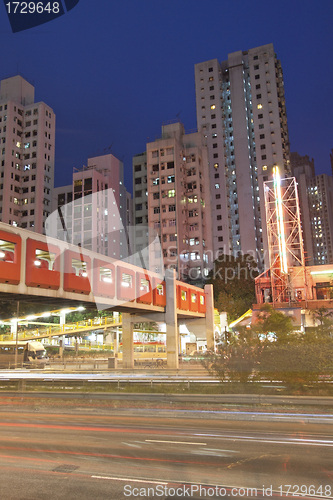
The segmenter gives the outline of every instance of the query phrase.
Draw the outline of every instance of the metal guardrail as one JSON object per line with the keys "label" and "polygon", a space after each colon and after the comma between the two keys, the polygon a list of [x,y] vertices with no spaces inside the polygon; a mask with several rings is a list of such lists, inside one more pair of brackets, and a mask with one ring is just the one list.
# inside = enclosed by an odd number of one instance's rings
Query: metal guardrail
{"label": "metal guardrail", "polygon": [[[95,400],[102,399],[106,400],[147,401],[154,402],[189,403],[204,404],[206,403],[228,405],[240,405],[238,404],[253,406],[267,405],[286,406],[290,405],[313,406],[320,406],[333,407],[333,397],[294,396],[243,394],[194,394],[142,393],[120,392],[129,381],[118,379],[113,380],[113,385],[117,387],[117,392],[98,392],[89,390],[89,386],[100,384],[105,385],[106,381],[98,381],[92,380],[80,381],[81,387],[72,380],[54,380],[46,381],[30,380],[21,379],[13,381],[3,380],[0,381],[0,396],[17,396],[18,394],[23,397],[36,399],[46,398],[65,399],[70,398]],[[144,385],[154,387],[156,382],[152,379],[146,380]],[[333,415],[327,415],[329,420],[327,423],[333,423]],[[189,380],[190,388],[195,381]],[[47,386],[46,390],[35,390]],[[7,386],[12,390],[6,390],[6,382],[8,382]],[[80,392],[74,391],[81,388]],[[16,386],[13,391],[12,386]]]}

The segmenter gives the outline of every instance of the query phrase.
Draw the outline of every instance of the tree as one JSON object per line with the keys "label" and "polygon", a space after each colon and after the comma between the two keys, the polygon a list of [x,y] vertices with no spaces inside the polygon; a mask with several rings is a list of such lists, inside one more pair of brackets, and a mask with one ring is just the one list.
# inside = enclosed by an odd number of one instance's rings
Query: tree
{"label": "tree", "polygon": [[320,307],[322,308],[314,309],[311,313],[312,319],[317,326],[312,329],[312,332],[316,335],[314,336],[322,339],[331,336],[333,324],[333,311],[329,310],[325,307]]}
{"label": "tree", "polygon": [[215,306],[220,311],[227,312],[229,321],[235,320],[249,309],[256,300],[255,293],[255,278],[258,274],[257,265],[254,259],[251,255],[247,254],[237,256],[221,254],[213,264],[213,268],[209,274],[207,283],[213,285],[214,291],[214,300]]}
{"label": "tree", "polygon": [[286,315],[274,308],[269,304],[263,304],[260,309],[260,312],[256,321],[251,327],[256,331],[258,335],[264,335],[266,338],[269,333],[275,334],[277,343],[285,343],[294,341],[298,337],[294,333],[295,328],[293,322],[294,318]]}
{"label": "tree", "polygon": [[[260,355],[258,369],[261,376],[274,380],[282,381],[286,386],[290,388],[296,385],[301,386],[308,383],[317,381],[320,375],[326,373],[331,370],[333,350],[333,343],[329,337],[315,340],[308,335],[295,331],[292,318],[275,309],[270,304],[266,304],[261,307],[261,311],[256,322],[252,327],[260,335],[265,335],[266,339],[263,343],[262,349]],[[318,316],[322,319],[321,323],[323,326],[327,318],[326,311],[320,311]],[[276,337],[274,341],[268,341],[267,336],[268,333],[274,333]]]}

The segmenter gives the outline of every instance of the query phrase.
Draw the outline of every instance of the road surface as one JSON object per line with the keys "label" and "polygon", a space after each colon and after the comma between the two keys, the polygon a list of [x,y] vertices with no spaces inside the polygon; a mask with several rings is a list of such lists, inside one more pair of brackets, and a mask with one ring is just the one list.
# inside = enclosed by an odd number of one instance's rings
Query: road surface
{"label": "road surface", "polygon": [[166,498],[286,498],[294,493],[307,493],[303,498],[333,498],[333,443],[332,426],[318,423],[290,422],[259,422],[231,420],[220,420],[218,416],[199,416],[159,411],[136,412],[135,410],[100,412],[97,407],[87,410],[73,409],[62,414],[59,409],[40,412],[12,411],[10,407],[0,414],[0,495],[2,500],[105,500],[143,497]]}

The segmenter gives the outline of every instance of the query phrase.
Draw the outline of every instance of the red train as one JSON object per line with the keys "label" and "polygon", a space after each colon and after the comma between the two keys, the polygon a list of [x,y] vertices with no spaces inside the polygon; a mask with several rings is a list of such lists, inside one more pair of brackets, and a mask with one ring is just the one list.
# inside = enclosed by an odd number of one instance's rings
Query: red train
{"label": "red train", "polygon": [[[62,287],[64,291],[82,295],[89,295],[91,291],[94,296],[163,307],[166,305],[166,295],[165,282],[148,271],[123,262],[115,261],[91,252],[78,248],[64,250],[60,241],[58,247],[56,239],[51,243],[30,237],[31,233],[22,230],[23,239],[20,234],[9,231],[0,230],[0,282],[18,286],[23,279],[27,287],[58,290]],[[206,313],[205,292],[199,288],[176,281],[177,308],[184,311]],[[25,276],[21,277],[22,265],[25,259]]]}

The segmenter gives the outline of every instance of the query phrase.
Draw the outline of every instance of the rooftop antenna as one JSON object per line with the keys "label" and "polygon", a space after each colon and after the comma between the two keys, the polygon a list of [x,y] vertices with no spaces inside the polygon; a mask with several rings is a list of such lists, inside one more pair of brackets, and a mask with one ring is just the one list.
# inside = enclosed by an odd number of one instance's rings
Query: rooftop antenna
{"label": "rooftop antenna", "polygon": [[103,151],[107,151],[111,152],[111,149],[114,143],[113,143],[107,148],[103,149]]}

